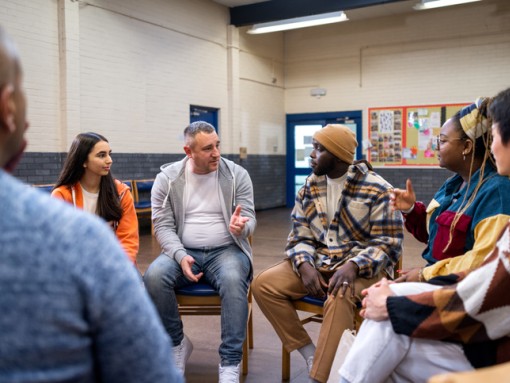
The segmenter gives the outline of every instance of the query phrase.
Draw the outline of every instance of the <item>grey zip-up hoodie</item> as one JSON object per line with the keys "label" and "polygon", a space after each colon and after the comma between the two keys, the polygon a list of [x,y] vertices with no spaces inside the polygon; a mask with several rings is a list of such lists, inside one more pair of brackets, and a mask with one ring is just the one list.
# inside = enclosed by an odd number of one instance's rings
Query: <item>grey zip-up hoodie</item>
{"label": "grey zip-up hoodie", "polygon": [[[182,161],[161,165],[161,171],[156,178],[151,192],[152,218],[154,226],[154,232],[164,254],[176,260],[179,264],[187,253],[181,241],[184,223],[184,189],[186,184],[185,173],[185,167],[188,160],[186,156]],[[252,263],[252,253],[248,238],[254,232],[256,225],[253,196],[253,187],[248,172],[242,167],[227,159],[220,158],[219,173],[219,184],[221,196],[220,200],[227,231],[229,226],[231,217],[237,205],[242,206],[241,216],[249,218],[241,236],[231,236],[235,242]]]}

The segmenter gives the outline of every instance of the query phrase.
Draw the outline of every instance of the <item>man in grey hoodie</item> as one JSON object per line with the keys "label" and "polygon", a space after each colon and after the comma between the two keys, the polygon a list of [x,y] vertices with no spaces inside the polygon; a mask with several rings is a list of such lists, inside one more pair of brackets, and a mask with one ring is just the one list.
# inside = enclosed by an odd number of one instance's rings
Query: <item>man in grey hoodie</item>
{"label": "man in grey hoodie", "polygon": [[145,285],[175,346],[174,351],[177,365],[184,374],[186,360],[192,352],[192,344],[184,334],[175,293],[175,289],[200,281],[208,282],[218,291],[222,301],[220,358],[219,383],[239,382],[240,362],[242,358],[242,347],[246,334],[248,311],[247,293],[252,275],[252,253],[248,238],[254,231],[256,224],[253,197],[253,186],[247,171],[240,166],[220,156],[220,141],[213,126],[203,121],[191,123],[184,131],[186,156],[183,160],[162,166],[153,186],[151,200],[154,232],[163,252],[150,266],[144,276]]}

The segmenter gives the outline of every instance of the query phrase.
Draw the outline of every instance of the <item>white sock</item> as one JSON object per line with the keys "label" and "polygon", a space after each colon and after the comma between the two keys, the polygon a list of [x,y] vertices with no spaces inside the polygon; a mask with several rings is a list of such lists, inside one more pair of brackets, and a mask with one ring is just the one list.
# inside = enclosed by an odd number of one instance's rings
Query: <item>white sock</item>
{"label": "white sock", "polygon": [[316,348],[314,344],[312,343],[310,343],[298,349],[299,352],[307,362],[308,358],[314,356]]}

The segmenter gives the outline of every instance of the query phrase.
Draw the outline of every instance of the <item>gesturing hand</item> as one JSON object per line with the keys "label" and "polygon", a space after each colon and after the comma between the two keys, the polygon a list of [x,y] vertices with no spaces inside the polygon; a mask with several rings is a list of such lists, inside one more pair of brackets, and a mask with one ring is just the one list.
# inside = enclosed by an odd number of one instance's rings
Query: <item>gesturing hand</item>
{"label": "gesturing hand", "polygon": [[193,282],[198,282],[199,280],[203,275],[203,273],[201,272],[197,274],[193,274],[192,270],[192,266],[195,262],[194,258],[189,255],[186,255],[181,261],[180,265],[184,275],[187,279]]}
{"label": "gesturing hand", "polygon": [[407,179],[406,184],[406,190],[398,189],[393,190],[390,196],[390,204],[394,210],[400,210],[405,211],[410,209],[416,201],[416,196],[410,179]]}
{"label": "gesturing hand", "polygon": [[236,236],[240,236],[241,235],[247,221],[249,221],[249,218],[241,216],[241,207],[242,206],[238,205],[235,210],[232,216],[230,221],[229,230],[232,234]]}

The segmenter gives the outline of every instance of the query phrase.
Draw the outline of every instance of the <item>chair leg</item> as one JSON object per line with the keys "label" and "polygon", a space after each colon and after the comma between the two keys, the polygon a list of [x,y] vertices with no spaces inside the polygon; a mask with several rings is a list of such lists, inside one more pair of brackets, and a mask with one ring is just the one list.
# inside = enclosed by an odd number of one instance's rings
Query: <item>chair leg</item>
{"label": "chair leg", "polygon": [[355,310],[354,319],[354,328],[356,332],[358,332],[360,327],[362,323],[364,318],[362,317],[361,316],[358,309]]}
{"label": "chair leg", "polygon": [[286,351],[284,347],[282,345],[282,380],[286,381],[290,379],[290,353]]}
{"label": "chair leg", "polygon": [[251,308],[250,307],[248,315],[247,330],[245,341],[243,343],[242,369],[242,375],[247,375],[248,373],[248,348],[252,349],[253,347],[253,321]]}
{"label": "chair leg", "polygon": [[253,331],[253,318],[252,313],[250,310],[248,321],[248,332],[247,330],[248,344],[249,348],[252,349],[254,348]]}
{"label": "chair leg", "polygon": [[242,366],[242,373],[243,375],[247,375],[248,373],[248,338],[246,338],[243,344]]}

